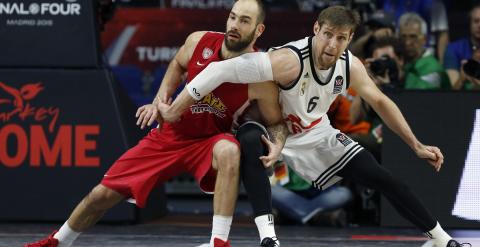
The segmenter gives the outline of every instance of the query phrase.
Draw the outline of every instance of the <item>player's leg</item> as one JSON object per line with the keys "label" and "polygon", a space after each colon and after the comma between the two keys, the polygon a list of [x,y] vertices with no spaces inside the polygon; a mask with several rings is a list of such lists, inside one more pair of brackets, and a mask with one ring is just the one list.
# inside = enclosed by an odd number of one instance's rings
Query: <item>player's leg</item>
{"label": "player's leg", "polygon": [[77,232],[82,232],[86,230],[95,224],[105,213],[109,209],[124,199],[124,196],[117,192],[100,184],[99,184],[79,203],[70,216],[67,222],[71,229]]}
{"label": "player's leg", "polygon": [[[31,244],[24,245],[27,246],[44,247],[54,247],[58,245],[60,247],[70,246],[80,233],[86,230],[97,222],[103,215],[106,211],[124,199],[130,197],[135,199],[136,203],[139,207],[144,207],[146,199],[152,188],[156,185],[158,181],[165,181],[176,174],[180,173],[179,166],[174,166],[176,160],[172,152],[163,152],[164,148],[163,144],[168,143],[167,138],[160,137],[156,130],[151,132],[136,146],[132,148],[122,155],[108,170],[101,183],[94,188],[76,207],[68,219],[58,231],[47,239]],[[137,179],[141,176],[142,180]]]}
{"label": "player's leg", "polygon": [[31,244],[24,245],[27,246],[64,247],[70,246],[82,232],[92,226],[103,216],[106,211],[125,198],[122,195],[100,184],[99,184],[78,204],[68,219],[57,232],[51,235],[48,239]]}
{"label": "player's leg", "polygon": [[225,242],[227,241],[235,208],[236,200],[238,196],[239,176],[240,150],[238,144],[227,140],[220,140],[213,146],[213,153],[212,166],[217,172],[214,197],[214,213],[212,227],[212,234],[210,244],[213,247],[215,238],[223,240]]}
{"label": "player's leg", "polygon": [[113,190],[108,188],[103,185],[99,184],[78,204],[72,213],[69,218],[54,236],[59,242],[59,247],[67,247],[71,245],[80,234],[98,222],[107,211],[109,209],[124,199],[124,196]]}
{"label": "player's leg", "polygon": [[241,145],[241,155],[240,176],[246,191],[254,212],[255,220],[259,233],[261,242],[267,242],[269,238],[277,242],[278,247],[279,245],[275,232],[272,212],[271,189],[267,173],[259,157],[269,152],[261,140],[262,135],[268,136],[266,129],[258,123],[248,122],[238,129],[236,136]]}
{"label": "player's leg", "polygon": [[437,220],[432,217],[428,211],[419,200],[412,192],[405,183],[396,178],[387,170],[383,167],[379,165],[373,156],[368,151],[364,150],[356,155],[348,162],[344,168],[336,174],[342,177],[350,179],[354,182],[370,187],[379,191],[383,194],[401,215],[415,225],[439,247],[446,247],[452,239],[441,227]]}

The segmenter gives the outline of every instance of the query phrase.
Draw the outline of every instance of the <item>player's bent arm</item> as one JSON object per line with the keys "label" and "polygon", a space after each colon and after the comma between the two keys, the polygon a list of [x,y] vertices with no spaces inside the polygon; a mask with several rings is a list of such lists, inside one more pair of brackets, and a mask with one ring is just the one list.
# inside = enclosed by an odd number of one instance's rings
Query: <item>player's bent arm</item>
{"label": "player's bent arm", "polygon": [[178,87],[182,80],[182,76],[187,70],[188,64],[198,43],[206,32],[204,31],[198,31],[190,34],[185,41],[185,42],[179,49],[174,57],[170,63],[161,83],[160,87],[154,100],[154,105],[158,99],[164,99],[165,96],[168,100]]}
{"label": "player's bent arm", "polygon": [[285,144],[288,133],[288,129],[282,117],[281,110],[278,97],[279,91],[278,87],[272,82],[264,82],[266,83],[253,84],[249,84],[249,99],[256,99],[258,108],[266,125],[271,137],[269,141],[266,136],[261,137],[263,141],[268,148],[268,155],[259,157],[263,164],[266,168],[271,167],[280,159],[281,152]]}
{"label": "player's bent arm", "polygon": [[359,59],[354,56],[351,68],[351,79],[350,84],[357,93],[375,110],[390,129],[391,129],[405,141],[415,152],[423,146],[416,138],[407,122],[396,104],[392,101],[384,94],[379,89],[374,83],[367,73],[366,69]]}
{"label": "player's bent arm", "polygon": [[278,84],[285,87],[290,85],[294,81],[296,80],[299,75],[301,71],[300,61],[298,57],[291,49],[287,48],[283,48],[278,50],[272,51],[268,54],[271,62],[273,75],[273,80]]}
{"label": "player's bent arm", "polygon": [[286,138],[289,133],[288,129],[282,117],[281,108],[279,104],[279,91],[278,87],[273,81],[255,84],[249,84],[249,97],[251,100],[255,99],[262,117],[262,119],[271,135],[271,141],[281,150],[285,144]]}
{"label": "player's bent arm", "polygon": [[162,118],[158,113],[158,104],[162,102],[166,103],[182,81],[182,76],[187,69],[188,63],[198,42],[205,33],[206,32],[196,32],[189,35],[186,40],[170,63],[155,97],[151,104],[147,104],[138,108],[136,115],[137,119],[137,123],[142,129],[146,126],[150,126],[156,120],[160,127],[162,123]]}

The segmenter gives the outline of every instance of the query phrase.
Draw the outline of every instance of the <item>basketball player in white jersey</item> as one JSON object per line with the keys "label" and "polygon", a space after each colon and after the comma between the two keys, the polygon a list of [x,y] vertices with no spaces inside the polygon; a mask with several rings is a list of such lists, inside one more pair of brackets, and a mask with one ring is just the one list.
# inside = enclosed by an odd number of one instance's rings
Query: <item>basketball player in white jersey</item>
{"label": "basketball player in white jersey", "polygon": [[[305,38],[274,49],[267,53],[252,53],[228,60],[211,64],[189,84],[172,105],[158,104],[159,110],[166,121],[175,121],[187,106],[200,99],[223,82],[250,82],[275,81],[280,87],[280,98],[284,118],[289,126],[291,132],[281,153],[285,161],[299,174],[319,189],[324,189],[342,178],[347,178],[358,183],[378,190],[388,199],[400,214],[424,232],[429,239],[423,246],[451,247],[464,246],[451,238],[403,182],[392,176],[390,172],[378,164],[371,154],[345,135],[331,126],[326,113],[335,98],[350,86],[379,114],[385,123],[409,145],[419,158],[424,159],[439,172],[444,159],[439,147],[423,145],[415,136],[396,105],[377,88],[369,76],[362,62],[348,51],[347,47],[359,22],[358,13],[340,6],[333,6],[321,12],[313,28],[315,36]],[[270,150],[270,159],[274,161],[281,150]]]}

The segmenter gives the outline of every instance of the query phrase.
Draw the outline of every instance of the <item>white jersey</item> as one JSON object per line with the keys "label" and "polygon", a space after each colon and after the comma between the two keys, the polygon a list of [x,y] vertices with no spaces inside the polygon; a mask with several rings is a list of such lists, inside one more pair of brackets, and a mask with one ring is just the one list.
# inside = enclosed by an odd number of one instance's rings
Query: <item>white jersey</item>
{"label": "white jersey", "polygon": [[290,129],[293,134],[288,136],[282,152],[283,160],[301,176],[306,180],[311,182],[314,187],[323,189],[340,180],[336,173],[342,169],[353,158],[364,149],[359,144],[331,126],[326,114],[331,104],[339,94],[344,93],[348,87],[350,66],[352,54],[346,50],[331,69],[324,71],[317,71],[314,67],[312,48],[312,37],[308,37],[301,40],[289,43],[284,46],[275,48],[288,48],[298,56],[301,67],[301,72],[292,84],[280,89],[280,100],[282,107],[282,111]]}
{"label": "white jersey", "polygon": [[329,123],[326,114],[331,104],[339,94],[344,93],[348,87],[349,83],[349,72],[352,54],[347,50],[343,53],[334,66],[327,71],[323,71],[322,74],[326,74],[326,78],[322,79],[319,75],[319,71],[315,69],[314,64],[312,50],[312,37],[306,37],[306,38],[286,44],[285,46],[278,47],[273,49],[284,48],[288,48],[298,56],[301,67],[301,72],[295,81],[287,87],[281,87],[280,94],[280,101],[283,107],[282,111],[284,118],[287,122],[291,132],[295,134],[307,131],[316,126],[320,122]]}

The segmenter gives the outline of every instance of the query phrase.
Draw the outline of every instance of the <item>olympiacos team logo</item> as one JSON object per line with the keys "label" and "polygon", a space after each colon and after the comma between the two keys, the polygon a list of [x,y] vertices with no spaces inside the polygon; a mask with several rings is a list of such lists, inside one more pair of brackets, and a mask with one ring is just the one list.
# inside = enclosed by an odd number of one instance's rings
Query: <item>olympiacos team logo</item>
{"label": "olympiacos team logo", "polygon": [[208,48],[204,48],[202,52],[202,56],[204,60],[205,58],[205,60],[209,58],[213,55],[213,51],[210,48],[206,47]]}

